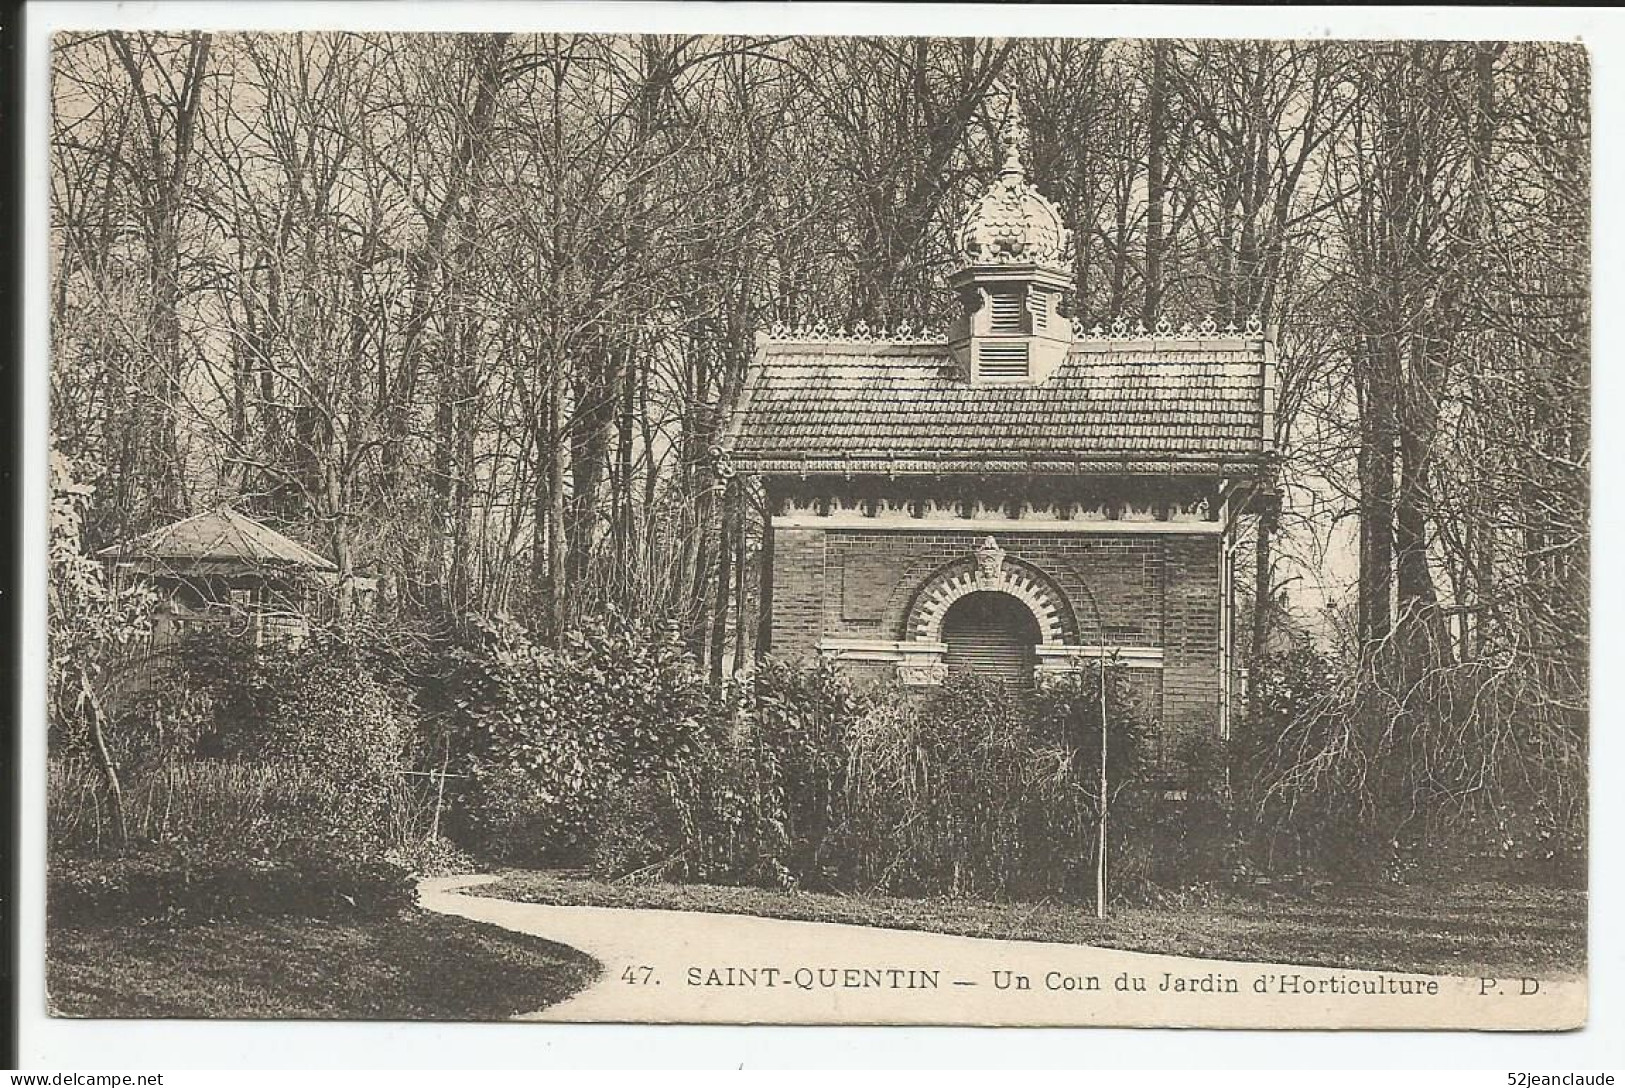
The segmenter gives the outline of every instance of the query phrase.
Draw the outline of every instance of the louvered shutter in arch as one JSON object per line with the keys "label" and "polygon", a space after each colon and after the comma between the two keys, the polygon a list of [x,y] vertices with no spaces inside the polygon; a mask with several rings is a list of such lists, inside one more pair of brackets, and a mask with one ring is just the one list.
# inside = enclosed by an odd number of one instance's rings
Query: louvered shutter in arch
{"label": "louvered shutter in arch", "polygon": [[946,647],[945,661],[950,669],[964,669],[1003,680],[1023,682],[1032,678],[1036,655],[1035,648],[1042,638],[1036,619],[1023,603],[1011,595],[995,591],[983,591],[969,594],[954,603],[944,616],[942,637]]}

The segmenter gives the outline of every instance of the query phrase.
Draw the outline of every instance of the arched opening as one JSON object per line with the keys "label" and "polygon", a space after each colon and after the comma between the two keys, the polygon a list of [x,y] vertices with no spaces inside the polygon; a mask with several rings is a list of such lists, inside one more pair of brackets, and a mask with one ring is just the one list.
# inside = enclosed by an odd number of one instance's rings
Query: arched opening
{"label": "arched opening", "polygon": [[1002,680],[1025,681],[1032,679],[1036,656],[1034,647],[1043,640],[1039,624],[1027,606],[1013,595],[997,591],[976,591],[961,597],[948,608],[942,623],[942,641],[946,647],[944,659],[949,669],[965,669]]}

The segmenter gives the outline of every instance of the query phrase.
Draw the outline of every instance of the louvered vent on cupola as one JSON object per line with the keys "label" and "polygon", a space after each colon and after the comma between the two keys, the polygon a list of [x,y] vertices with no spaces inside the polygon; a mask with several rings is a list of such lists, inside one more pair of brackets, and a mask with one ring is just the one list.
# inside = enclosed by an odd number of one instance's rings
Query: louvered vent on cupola
{"label": "louvered vent on cupola", "polygon": [[977,379],[988,381],[1025,381],[1030,378],[1029,347],[1025,341],[983,341],[977,344]]}
{"label": "louvered vent on cupola", "polygon": [[1031,316],[1034,332],[1042,332],[1047,326],[1047,321],[1049,301],[1048,296],[1040,291],[1030,291],[1027,298],[1027,308]]}
{"label": "louvered vent on cupola", "polygon": [[1021,293],[1013,292],[998,292],[990,295],[990,312],[989,330],[994,333],[1022,333],[1021,315],[1023,308],[1023,298]]}

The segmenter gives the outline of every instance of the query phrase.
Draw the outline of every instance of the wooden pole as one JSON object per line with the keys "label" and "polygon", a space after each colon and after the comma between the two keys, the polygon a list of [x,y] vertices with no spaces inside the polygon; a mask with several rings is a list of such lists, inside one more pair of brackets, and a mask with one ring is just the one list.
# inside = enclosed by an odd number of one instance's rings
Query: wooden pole
{"label": "wooden pole", "polygon": [[436,799],[430,835],[430,840],[438,838],[443,806],[446,779],[449,765],[450,735],[448,730],[445,739],[442,764],[437,778],[436,791]]}
{"label": "wooden pole", "polygon": [[98,762],[108,793],[113,816],[113,826],[117,844],[122,848],[129,843],[123,793],[115,762],[111,754],[105,731],[106,716],[100,699],[83,667],[75,667],[82,704],[86,710]]}
{"label": "wooden pole", "polygon": [[1099,774],[1100,808],[1098,827],[1096,887],[1096,919],[1105,919],[1107,898],[1108,782],[1107,758],[1108,754],[1106,669],[1105,649],[1102,645],[1099,660],[1100,735],[1101,745]]}

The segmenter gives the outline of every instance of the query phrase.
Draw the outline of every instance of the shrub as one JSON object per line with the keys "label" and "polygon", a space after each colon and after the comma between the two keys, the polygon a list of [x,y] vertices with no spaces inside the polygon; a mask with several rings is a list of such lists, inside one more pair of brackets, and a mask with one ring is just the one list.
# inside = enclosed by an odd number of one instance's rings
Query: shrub
{"label": "shrub", "polygon": [[1305,646],[1265,659],[1255,669],[1257,718],[1241,722],[1237,737],[1238,814],[1246,820],[1255,865],[1320,872],[1337,878],[1406,881],[1423,868],[1450,867],[1468,859],[1527,863],[1557,873],[1582,867],[1586,806],[1584,709],[1548,696],[1573,677],[1552,676],[1539,657],[1510,651],[1462,661],[1426,642],[1426,627],[1412,624],[1384,643],[1331,658]]}
{"label": "shrub", "polygon": [[[103,666],[101,706],[107,716],[101,736],[116,767],[123,771],[196,755],[199,742],[215,729],[217,701],[228,678],[242,674],[243,668],[215,664],[216,640],[211,639],[156,653],[132,653]],[[82,716],[74,715],[53,722],[49,746],[52,755],[70,758],[97,758],[96,744]]]}
{"label": "shrub", "polygon": [[[132,651],[102,665],[100,680],[102,709],[112,719],[104,724],[103,739],[116,766],[122,770],[196,756],[207,740],[223,729],[236,726],[236,716],[221,716],[218,706],[259,669],[259,655],[251,645],[217,634],[195,634],[178,644],[160,651]],[[51,753],[63,757],[95,757],[94,743],[80,716],[70,715],[52,723]]]}
{"label": "shrub", "polygon": [[48,563],[49,651],[46,656],[46,693],[50,744],[54,751],[92,751],[109,741],[102,716],[115,676],[136,656],[150,633],[155,594],[144,584],[122,585],[108,578],[108,568],[84,549],[82,537],[94,487],[76,478],[76,467],[71,458],[54,448],[49,454]]}
{"label": "shrub", "polygon": [[1249,701],[1257,713],[1238,719],[1231,744],[1234,809],[1245,843],[1246,867],[1263,872],[1294,872],[1304,867],[1329,864],[1325,858],[1370,852],[1352,845],[1357,826],[1357,806],[1346,790],[1301,790],[1296,777],[1340,747],[1339,732],[1346,734],[1350,719],[1334,698],[1334,662],[1310,646],[1299,646],[1257,661],[1251,669],[1252,692]]}
{"label": "shrub", "polygon": [[1131,902],[1161,904],[1176,902],[1187,905],[1207,899],[1229,882],[1235,870],[1236,836],[1227,805],[1219,798],[1187,791],[1183,798],[1169,795],[1161,789],[1143,789],[1118,798],[1112,811],[1109,868],[1114,895]]}
{"label": "shrub", "polygon": [[603,811],[591,859],[594,872],[610,878],[662,879],[789,888],[804,881],[786,862],[793,850],[785,821],[781,778],[771,761],[771,748],[757,749],[737,741],[718,720],[688,757],[660,776],[628,783],[614,792]]}
{"label": "shrub", "polygon": [[[360,647],[331,635],[318,638],[300,652],[262,651],[228,638],[191,638],[174,651],[144,660],[140,673],[127,676],[117,721],[107,737],[124,786],[126,821],[135,842],[220,844],[265,856],[305,845],[335,853],[378,858],[387,844],[412,838],[418,831],[400,826],[409,798],[403,779],[412,727],[405,703],[373,675]],[[94,755],[65,730],[53,738],[52,841],[69,848],[101,849],[113,835],[111,813],[103,786],[82,773]]]}
{"label": "shrub", "polygon": [[1126,801],[1132,810],[1123,813],[1126,829],[1119,858],[1114,859],[1115,872],[1130,894],[1145,901],[1159,900],[1174,891],[1190,898],[1194,889],[1210,889],[1228,880],[1238,865],[1237,829],[1231,813],[1229,774],[1230,747],[1213,732],[1201,731],[1177,735],[1168,745],[1156,773],[1160,788],[1144,790]]}
{"label": "shrub", "polygon": [[539,790],[528,770],[493,761],[469,761],[469,779],[456,789],[449,823],[455,838],[486,859],[499,863],[528,864],[543,862],[565,854],[561,846],[578,844],[580,831],[566,838],[559,803]]}
{"label": "shrub", "polygon": [[389,917],[416,904],[415,886],[403,869],[384,863],[313,857],[275,861],[238,856],[198,859],[173,850],[115,858],[53,858],[48,881],[48,913],[53,924],[108,924],[154,920],[196,922],[266,916],[367,919]]}
{"label": "shrub", "polygon": [[298,653],[270,652],[255,654],[244,660],[218,659],[234,668],[234,675],[222,687],[213,729],[201,747],[201,753],[321,770],[338,780],[374,780],[398,774],[404,765],[408,739],[405,709],[397,698],[371,675],[359,649],[337,637],[317,638]]}
{"label": "shrub", "polygon": [[301,652],[256,654],[243,672],[226,685],[216,704],[215,730],[199,744],[201,753],[277,769],[278,774],[322,786],[321,802],[298,820],[307,835],[333,848],[378,857],[390,839],[390,811],[401,799],[410,728],[402,702],[371,675],[357,648],[337,638],[315,640]]}
{"label": "shrub", "polygon": [[859,858],[859,880],[881,890],[909,894],[1010,895],[1021,882],[1032,840],[1030,803],[1043,793],[1055,804],[1049,815],[1055,817],[1075,798],[1066,796],[1071,780],[1065,751],[1038,741],[1032,734],[1032,700],[993,683],[958,675],[917,705],[886,708],[869,715],[853,729],[850,839]]}
{"label": "shrub", "polygon": [[[140,659],[119,682],[118,713],[109,743],[120,769],[187,758],[250,760],[322,770],[336,779],[375,778],[398,772],[409,752],[412,732],[407,706],[394,690],[374,676],[370,650],[330,632],[319,634],[301,650],[261,649],[225,636],[194,635],[173,649]],[[65,735],[52,753],[70,757],[87,753],[84,745]]]}
{"label": "shrub", "polygon": [[647,779],[629,783],[612,795],[601,809],[599,827],[588,858],[590,870],[595,874],[614,879],[714,882],[714,878],[700,867],[685,867],[680,862],[681,837],[673,828],[667,802],[678,796],[678,792],[655,780]]}
{"label": "shrub", "polygon": [[578,857],[588,850],[605,803],[623,783],[664,773],[691,754],[705,721],[714,711],[702,676],[673,633],[611,618],[584,622],[556,648],[538,645],[521,629],[508,625],[484,625],[470,644],[456,648],[446,691],[453,692],[448,710],[461,754],[458,769],[469,776],[458,791],[457,829],[470,847],[501,860],[536,862]]}
{"label": "shrub", "polygon": [[705,768],[712,778],[731,771],[744,778],[731,789],[714,780],[709,787],[710,810],[736,818],[730,833],[752,853],[737,870],[768,876],[776,883],[827,889],[840,883],[851,831],[843,825],[842,804],[847,785],[850,727],[874,704],[855,695],[847,682],[827,662],[800,669],[769,660],[735,685],[732,711],[741,750]]}
{"label": "shrub", "polygon": [[591,862],[596,872],[609,877],[644,876],[777,887],[840,888],[849,870],[845,800],[848,756],[846,729],[866,706],[828,664],[798,669],[771,660],[731,682],[721,708],[700,731],[693,746],[664,773],[618,790],[606,805]]}
{"label": "shrub", "polygon": [[157,681],[134,693],[120,711],[110,735],[111,755],[117,765],[125,769],[194,756],[200,740],[214,729],[216,689],[193,684],[183,670],[169,669],[161,672]]}
{"label": "shrub", "polygon": [[415,876],[430,877],[455,875],[476,872],[478,867],[473,858],[445,837],[434,835],[409,840],[392,847],[386,852],[384,860]]}

